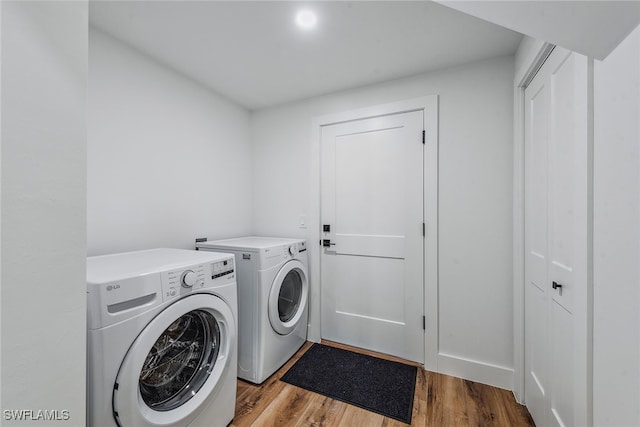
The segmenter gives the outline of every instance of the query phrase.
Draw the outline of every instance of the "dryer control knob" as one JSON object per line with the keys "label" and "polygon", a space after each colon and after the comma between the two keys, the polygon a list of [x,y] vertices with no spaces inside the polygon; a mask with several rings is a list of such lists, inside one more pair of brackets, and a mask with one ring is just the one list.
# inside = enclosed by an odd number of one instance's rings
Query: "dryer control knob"
{"label": "dryer control knob", "polygon": [[186,270],[188,271],[183,272],[181,278],[181,283],[183,287],[190,288],[194,286],[197,282],[197,277],[196,273],[191,270]]}
{"label": "dryer control knob", "polygon": [[293,257],[295,257],[297,254],[297,249],[295,245],[293,245],[289,247],[289,254]]}

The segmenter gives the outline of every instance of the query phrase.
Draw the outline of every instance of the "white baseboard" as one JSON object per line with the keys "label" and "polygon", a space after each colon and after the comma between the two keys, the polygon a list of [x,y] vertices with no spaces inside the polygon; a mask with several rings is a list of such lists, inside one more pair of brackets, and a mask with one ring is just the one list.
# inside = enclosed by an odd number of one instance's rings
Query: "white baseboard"
{"label": "white baseboard", "polygon": [[440,353],[438,356],[437,367],[437,372],[489,385],[508,390],[513,390],[513,378],[514,372],[512,368],[508,368],[477,361]]}

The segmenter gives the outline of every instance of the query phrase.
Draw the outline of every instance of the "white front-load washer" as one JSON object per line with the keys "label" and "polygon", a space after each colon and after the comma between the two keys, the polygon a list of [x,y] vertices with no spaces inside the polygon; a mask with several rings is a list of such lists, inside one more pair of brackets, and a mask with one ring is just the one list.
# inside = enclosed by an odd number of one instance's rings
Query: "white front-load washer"
{"label": "white front-load washer", "polygon": [[308,320],[308,297],[309,293],[308,262],[305,240],[263,237],[246,237],[242,238],[212,241],[198,241],[195,246],[201,251],[221,251],[235,254],[237,272],[239,328],[238,337],[238,376],[248,381],[260,384],[287,362],[306,341]]}
{"label": "white front-load washer", "polygon": [[148,250],[87,258],[87,425],[95,427],[115,426],[130,427],[227,426],[234,416],[237,381],[237,298],[235,263],[232,254],[175,249]]}

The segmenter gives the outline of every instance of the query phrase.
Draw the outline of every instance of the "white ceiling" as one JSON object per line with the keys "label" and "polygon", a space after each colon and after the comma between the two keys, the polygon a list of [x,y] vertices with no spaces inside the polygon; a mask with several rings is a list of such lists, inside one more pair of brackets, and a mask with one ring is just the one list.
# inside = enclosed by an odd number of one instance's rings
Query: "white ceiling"
{"label": "white ceiling", "polygon": [[434,0],[449,7],[511,29],[535,38],[602,60],[629,34],[640,24],[640,0],[616,1],[612,0],[600,1],[593,0],[585,1],[530,1],[524,0],[512,1],[488,1]]}
{"label": "white ceiling", "polygon": [[[251,110],[449,67],[487,58],[514,54],[521,39],[520,34],[429,1],[352,1],[307,2],[245,1],[91,1],[90,6],[90,21],[91,25],[119,39],[243,106]],[[316,30],[304,32],[295,27],[295,13],[302,8],[314,10],[319,18]]]}

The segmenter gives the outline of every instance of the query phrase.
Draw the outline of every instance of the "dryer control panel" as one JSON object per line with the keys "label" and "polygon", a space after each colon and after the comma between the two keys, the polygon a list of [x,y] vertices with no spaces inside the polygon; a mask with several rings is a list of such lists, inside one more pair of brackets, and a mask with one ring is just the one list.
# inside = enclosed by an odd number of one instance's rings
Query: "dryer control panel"
{"label": "dryer control panel", "polygon": [[289,254],[294,257],[299,256],[297,255],[301,252],[305,252],[306,250],[306,241],[301,241],[289,246]]}

